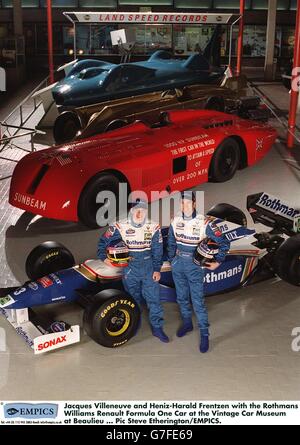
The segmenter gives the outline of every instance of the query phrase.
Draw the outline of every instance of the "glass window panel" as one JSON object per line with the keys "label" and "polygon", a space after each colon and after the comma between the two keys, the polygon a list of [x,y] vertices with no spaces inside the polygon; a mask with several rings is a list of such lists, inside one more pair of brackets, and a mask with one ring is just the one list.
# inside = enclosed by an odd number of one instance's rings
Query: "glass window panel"
{"label": "glass window panel", "polygon": [[8,28],[6,24],[0,24],[0,39],[7,37],[8,33]]}
{"label": "glass window panel", "polygon": [[[217,9],[238,9],[239,11],[240,4],[240,0],[229,0],[225,2],[224,0],[214,0],[214,7]],[[251,0],[246,0],[245,7],[246,9],[250,9],[251,5]]]}
{"label": "glass window panel", "polygon": [[172,48],[172,25],[158,25],[156,26],[145,26],[145,45],[146,53],[153,52],[160,49],[171,50]]}
{"label": "glass window panel", "polygon": [[85,55],[90,54],[90,25],[76,25],[76,42],[77,54],[81,55]]}
{"label": "glass window panel", "polygon": [[[37,40],[36,44],[37,46],[37,50],[38,54],[46,54],[48,51],[48,40],[47,25],[37,24],[36,26]],[[62,26],[54,24],[53,27],[53,50],[55,54],[63,54],[63,39]]]}
{"label": "glass window panel", "polygon": [[197,52],[203,52],[213,33],[215,28],[214,26],[196,26],[174,25],[174,48],[175,54],[182,54],[187,55],[192,54],[196,51]]}
{"label": "glass window panel", "polygon": [[288,0],[277,0],[277,10],[287,10],[289,9],[290,1]]}
{"label": "glass window panel", "polygon": [[[73,7],[77,7],[78,5],[78,1],[76,0],[52,0],[52,6],[55,8]],[[47,5],[47,1],[45,0],[40,0],[41,7],[46,7]]]}
{"label": "glass window panel", "polygon": [[252,9],[255,10],[267,10],[268,8],[268,0],[252,0]]}
{"label": "glass window panel", "polygon": [[[246,25],[244,29],[243,50],[243,55],[246,57],[265,57],[266,39],[266,26]],[[236,55],[237,54],[238,28],[236,27],[233,32],[232,46],[233,50],[233,54]],[[229,42],[229,31],[227,34],[227,40],[226,53],[228,56]],[[280,37],[277,33],[276,38],[276,46],[280,41]],[[276,55],[280,49],[275,50]],[[224,53],[221,54],[224,55]]]}
{"label": "glass window panel", "polygon": [[188,8],[211,9],[212,7],[212,0],[174,0],[174,3],[175,7],[180,8]]}
{"label": "glass window panel", "polygon": [[35,25],[33,24],[24,24],[24,29],[25,45],[26,55],[29,56],[35,55],[36,51],[36,46],[35,48],[36,43],[35,34]]}
{"label": "glass window panel", "polygon": [[173,0],[118,0],[119,5],[141,5],[145,6],[166,5],[173,5]]}
{"label": "glass window panel", "polygon": [[111,41],[110,32],[117,29],[117,25],[90,25],[90,53],[96,55],[110,54],[113,50]]}
{"label": "glass window panel", "polygon": [[243,47],[243,52],[244,56],[257,57],[265,57],[266,39],[266,26],[245,26],[244,34]]}
{"label": "glass window panel", "polygon": [[116,8],[117,6],[117,0],[79,0],[79,7],[86,8],[92,8],[96,7],[107,8]]}
{"label": "glass window panel", "polygon": [[119,28],[126,29],[128,28],[130,32],[134,34],[135,38],[135,45],[133,51],[136,54],[148,54],[153,52],[159,49],[163,49],[170,50],[172,47],[172,25],[153,25],[149,26],[143,25],[125,25],[119,25]]}
{"label": "glass window panel", "polygon": [[38,54],[42,54],[47,53],[48,49],[47,30],[47,26],[45,25],[38,24],[36,25],[37,41],[37,50]]}
{"label": "glass window panel", "polygon": [[282,35],[282,31],[281,27],[276,27],[275,41],[274,52],[274,58],[279,58],[281,55],[281,49]]}
{"label": "glass window panel", "polygon": [[65,25],[67,26],[63,26],[63,53],[67,55],[73,55],[74,51],[73,52],[74,46],[74,27],[69,25]]}
{"label": "glass window panel", "polygon": [[39,0],[22,0],[22,7],[39,7]]}
{"label": "glass window panel", "polygon": [[291,0],[291,5],[290,9],[292,10],[296,10],[297,8],[297,0]]}
{"label": "glass window panel", "polygon": [[282,29],[281,50],[281,56],[284,57],[291,58],[293,57],[294,45],[295,37],[294,39],[295,33],[295,27],[291,27],[284,26]]}

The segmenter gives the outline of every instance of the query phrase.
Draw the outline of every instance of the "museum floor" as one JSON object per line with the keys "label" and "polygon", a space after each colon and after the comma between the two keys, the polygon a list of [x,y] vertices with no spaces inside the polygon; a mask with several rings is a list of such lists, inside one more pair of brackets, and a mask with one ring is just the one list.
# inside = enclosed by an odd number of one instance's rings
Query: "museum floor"
{"label": "museum floor", "polygon": [[[0,333],[6,336],[6,343],[0,349],[0,399],[9,400],[183,400],[300,400],[300,352],[293,352],[291,347],[293,327],[300,326],[300,289],[274,278],[265,282],[226,294],[206,298],[211,326],[211,351],[205,355],[198,353],[198,334],[196,330],[182,339],[176,337],[175,332],[179,322],[179,312],[175,304],[165,304],[165,329],[172,341],[165,345],[152,336],[144,313],[142,327],[138,335],[123,347],[116,349],[107,349],[98,345],[84,334],[80,344],[40,356],[34,356],[30,349],[8,324],[4,318],[0,316]],[[72,250],[78,262],[95,255],[99,231],[90,231],[76,224],[39,219],[32,220],[21,211],[10,207],[7,201],[9,179],[0,181],[0,287],[9,286],[25,281],[24,264],[27,253],[41,241],[54,239],[63,243]],[[238,172],[234,179],[221,185],[209,183],[196,188],[205,192],[205,210],[219,202],[228,202],[246,210],[246,196],[252,193],[265,191],[299,205],[299,194],[300,170],[296,160],[278,140],[266,158],[256,166]],[[286,90],[279,84],[260,85],[283,112],[287,109],[288,98]],[[74,322],[80,320],[81,312],[74,306],[56,306],[48,309],[59,318]],[[249,228],[254,226],[248,217]]]}

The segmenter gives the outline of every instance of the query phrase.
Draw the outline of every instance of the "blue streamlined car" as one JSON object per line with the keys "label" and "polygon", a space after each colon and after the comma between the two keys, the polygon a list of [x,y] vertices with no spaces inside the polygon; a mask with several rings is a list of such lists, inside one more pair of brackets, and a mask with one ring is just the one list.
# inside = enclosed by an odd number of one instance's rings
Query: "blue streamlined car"
{"label": "blue streamlined car", "polygon": [[143,94],[168,88],[182,87],[188,85],[217,83],[222,78],[224,70],[220,68],[211,68],[209,63],[203,55],[197,54],[192,55],[186,59],[174,59],[171,54],[163,50],[158,50],[148,60],[134,63],[125,63],[117,65],[103,61],[90,59],[77,61],[66,77],[55,85],[52,92],[56,104],[65,107],[77,107],[115,99]]}
{"label": "blue streamlined car", "polygon": [[[77,301],[84,309],[83,326],[88,335],[101,345],[108,347],[117,347],[124,344],[136,334],[140,319],[140,311],[134,299],[125,292],[122,286],[122,268],[113,267],[98,259],[86,261],[77,266],[70,251],[58,243],[46,242],[36,247],[30,254],[26,262],[26,271],[30,280],[20,287],[0,290],[0,309],[17,332],[22,335],[37,354],[78,342],[80,338],[80,326],[69,326],[66,322],[50,320],[34,312],[32,308],[49,304]],[[257,232],[246,227],[246,216],[241,210],[228,204],[218,204],[207,213],[214,219],[215,223],[231,243],[230,250],[223,264],[214,271],[207,270],[205,274],[205,294],[210,295],[228,291],[278,275],[282,279],[294,285],[300,286],[300,234],[295,233],[299,230],[300,212],[277,198],[263,192],[248,196],[247,207],[255,223],[261,223],[272,228],[270,232]],[[160,289],[162,301],[176,302],[176,295],[170,265],[166,256],[161,271]],[[164,244],[166,244],[168,229],[163,229]]]}

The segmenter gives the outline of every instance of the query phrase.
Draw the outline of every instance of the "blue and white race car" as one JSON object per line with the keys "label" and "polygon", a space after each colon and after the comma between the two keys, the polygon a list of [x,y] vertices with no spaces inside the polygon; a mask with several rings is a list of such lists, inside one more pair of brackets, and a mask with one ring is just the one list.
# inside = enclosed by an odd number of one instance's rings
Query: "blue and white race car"
{"label": "blue and white race car", "polygon": [[[136,334],[140,321],[140,310],[133,298],[124,291],[121,280],[122,268],[110,266],[98,259],[90,259],[77,266],[70,251],[60,244],[53,242],[46,242],[36,247],[29,255],[26,262],[26,271],[30,280],[20,287],[0,289],[0,309],[17,332],[22,335],[37,354],[66,346],[80,341],[80,325],[70,326],[67,322],[49,320],[36,314],[33,309],[38,306],[64,302],[76,302],[84,308],[83,327],[87,334],[98,343],[107,347],[117,347],[123,345]],[[211,295],[225,292],[276,276],[294,285],[300,286],[300,211],[267,193],[262,192],[247,197],[247,208],[254,222],[263,224],[272,230],[267,232],[257,232],[246,227],[247,221],[245,214],[239,209],[229,204],[218,204],[207,213],[231,243],[230,250],[223,264],[217,270],[205,272],[205,295]],[[162,301],[176,302],[176,295],[170,265],[166,256],[161,271],[160,291]],[[168,230],[163,228],[163,237],[166,244]]]}

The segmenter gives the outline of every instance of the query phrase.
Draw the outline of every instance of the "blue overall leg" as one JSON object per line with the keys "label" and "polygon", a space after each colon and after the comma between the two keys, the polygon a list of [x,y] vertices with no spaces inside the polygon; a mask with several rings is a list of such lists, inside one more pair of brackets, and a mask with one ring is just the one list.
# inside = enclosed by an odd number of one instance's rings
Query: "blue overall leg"
{"label": "blue overall leg", "polygon": [[124,287],[137,302],[141,306],[143,297],[146,302],[149,311],[149,318],[151,326],[155,328],[161,328],[163,324],[163,309],[160,301],[159,288],[159,284],[153,280],[153,267],[151,258],[140,261],[134,259],[130,262],[129,266],[125,272],[123,279]]}
{"label": "blue overall leg", "polygon": [[190,298],[188,278],[186,275],[184,265],[184,261],[183,257],[176,256],[172,262],[172,274],[176,290],[176,296],[179,307],[181,314],[183,320],[192,320],[192,307],[190,302]]}
{"label": "blue overall leg", "polygon": [[130,265],[124,269],[124,272],[122,281],[125,291],[129,293],[140,307],[141,309],[142,303],[142,281],[141,277],[137,276],[132,269],[131,265]]}
{"label": "blue overall leg", "polygon": [[149,318],[151,326],[157,328],[161,328],[163,325],[163,309],[160,300],[159,287],[159,283],[153,281],[152,275],[146,278],[143,283],[143,295],[146,301],[149,312]]}
{"label": "blue overall leg", "polygon": [[202,269],[198,266],[194,264],[192,256],[188,257],[176,256],[172,263],[172,272],[176,290],[177,300],[183,320],[189,320],[192,316],[192,310],[190,300],[191,300],[198,323],[200,329],[207,329],[209,325],[207,311],[204,300],[203,287],[204,274]]}
{"label": "blue overall leg", "polygon": [[207,309],[205,303],[203,290],[204,286],[204,274],[203,269],[195,264],[194,263],[192,258],[189,258],[184,261],[184,267],[186,275],[188,279],[189,286],[189,290],[192,302],[193,307],[198,323],[199,328],[207,330],[209,325]]}

